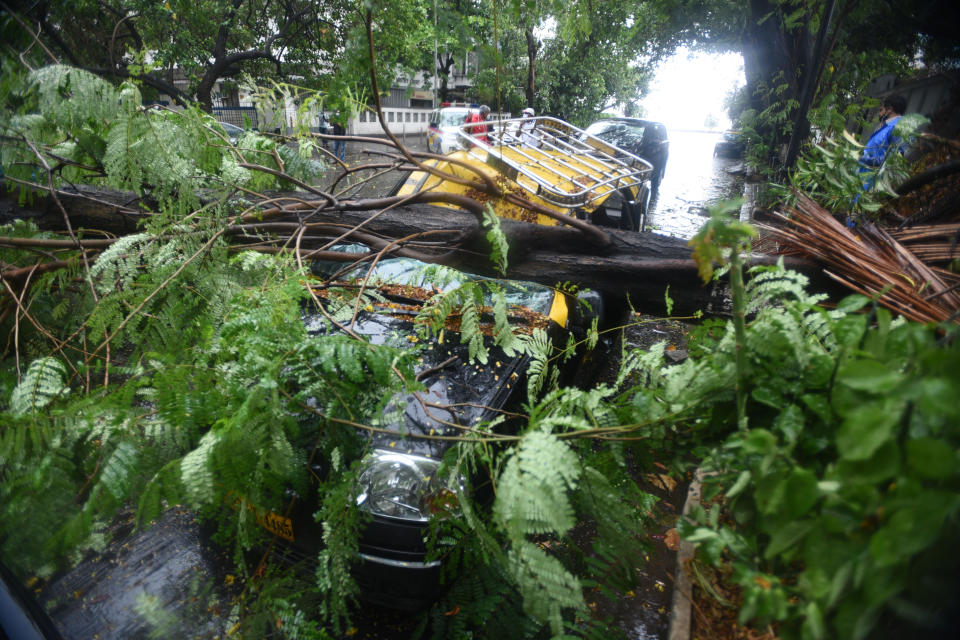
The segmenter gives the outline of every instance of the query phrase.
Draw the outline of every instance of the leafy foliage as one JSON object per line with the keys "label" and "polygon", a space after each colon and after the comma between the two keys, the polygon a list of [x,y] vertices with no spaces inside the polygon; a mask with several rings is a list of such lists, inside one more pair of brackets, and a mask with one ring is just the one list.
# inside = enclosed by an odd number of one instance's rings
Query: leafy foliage
{"label": "leafy foliage", "polygon": [[493,211],[491,206],[487,204],[483,213],[483,224],[488,230],[486,236],[491,245],[492,250],[491,257],[497,267],[499,273],[504,275],[507,269],[509,248],[505,235],[501,229],[499,219]]}
{"label": "leafy foliage", "polygon": [[317,177],[320,167],[274,139],[248,134],[237,149],[228,144],[221,130],[212,117],[195,108],[176,112],[145,108],[139,88],[129,81],[116,88],[90,72],[63,65],[52,65],[37,69],[28,76],[26,84],[20,91],[25,104],[16,113],[0,111],[0,128],[17,143],[3,145],[2,158],[8,176],[45,185],[48,165],[54,185],[78,181],[126,189],[150,196],[182,215],[200,206],[195,194],[198,187],[221,188],[247,184],[254,189],[293,188],[293,184],[264,172],[252,172],[237,166],[244,161],[284,172],[303,181]]}
{"label": "leafy foliage", "polygon": [[[733,340],[731,330],[710,345],[706,357],[717,366],[725,362],[746,373],[741,383],[749,394],[745,421],[709,453],[703,467],[712,472],[704,496],[715,500],[709,510],[701,507],[681,529],[687,539],[699,543],[703,560],[719,569],[744,590],[739,621],[782,622],[784,632],[811,638],[868,636],[880,615],[903,616],[919,628],[938,628],[945,604],[939,592],[953,568],[952,560],[938,570],[946,541],[956,535],[958,465],[955,454],[958,443],[955,409],[944,402],[944,390],[956,385],[957,340],[942,343],[935,328],[907,323],[860,296],[850,297],[831,312],[816,306],[821,298],[804,294],[799,277],[770,268],[761,270],[748,288],[753,316],[745,330],[745,341]],[[715,422],[729,414],[722,397],[702,404],[701,411]],[[906,569],[919,564],[927,569],[924,579]]]}
{"label": "leafy foliage", "polygon": [[[902,154],[893,150],[879,167],[870,167],[859,163],[863,147],[848,131],[844,131],[840,139],[828,138],[821,144],[815,144],[804,152],[790,176],[790,184],[797,190],[809,195],[831,211],[847,211],[853,213],[874,213],[882,207],[884,198],[896,197],[895,188],[909,176],[908,163]],[[917,113],[900,118],[895,129],[895,135],[906,144],[915,139],[918,129],[927,123],[927,119]],[[781,186],[774,189],[774,193],[788,204],[796,201],[796,192]]]}
{"label": "leafy foliage", "polygon": [[[448,320],[455,316],[459,319],[458,333],[461,342],[469,345],[469,358],[485,364],[489,357],[481,315],[489,310],[488,303],[492,303],[492,326],[489,332],[493,338],[493,344],[500,347],[510,357],[528,350],[529,343],[524,335],[515,333],[510,324],[509,315],[510,304],[504,289],[493,280],[466,280],[431,297],[419,312],[416,321],[422,337],[438,336],[443,332]],[[430,269],[429,274],[438,274],[443,278],[443,270]],[[451,283],[440,281],[440,286]]]}
{"label": "leafy foliage", "polygon": [[[650,499],[626,473],[627,464],[660,449],[666,455],[700,456],[708,448],[719,502],[684,526],[707,560],[728,568],[747,596],[741,619],[777,620],[812,637],[865,635],[880,610],[915,611],[930,587],[905,571],[912,562],[929,567],[956,534],[957,411],[944,400],[957,385],[955,343],[941,344],[935,331],[897,320],[859,298],[828,312],[797,275],[767,268],[745,286],[737,257],[751,229],[721,224],[721,208],[695,244],[704,277],[712,277],[715,263],[729,262],[736,317],[705,329],[691,359],[668,368],[662,343],[647,352],[625,351],[616,387],[560,388],[557,363],[597,337],[557,347],[545,329],[517,335],[509,324],[509,298],[495,283],[459,283],[433,298],[419,317],[425,335],[443,339],[446,323],[454,317],[472,358],[485,362],[484,315],[493,315],[493,343],[529,358],[527,415],[515,420],[516,438],[486,438],[503,420],[464,437],[445,457],[446,471],[492,482],[492,504],[465,493],[457,514],[438,515],[430,524],[432,553],[443,558],[450,591],[431,613],[438,635],[464,637],[497,612],[487,635],[599,634],[584,605],[583,589],[597,587],[608,593],[628,588],[638,565]],[[243,631],[260,638],[281,619],[290,634],[317,637],[345,631],[358,589],[350,574],[363,518],[356,509],[353,462],[369,444],[353,427],[381,425],[388,400],[408,388],[415,352],[324,332],[308,334],[301,317],[309,302],[301,272],[283,256],[230,255],[220,236],[226,215],[218,200],[237,186],[259,189],[292,186],[241,164],[256,164],[310,180],[317,167],[269,137],[249,133],[233,148],[209,117],[193,109],[176,114],[144,108],[138,85],[113,87],[80,70],[56,66],[39,70],[16,88],[17,110],[0,113],[4,166],[12,179],[61,185],[75,180],[136,190],[158,204],[155,217],[140,233],[116,242],[87,270],[74,252],[72,269],[39,277],[23,305],[50,334],[21,323],[20,350],[32,362],[21,378],[15,357],[3,361],[0,439],[0,548],[20,572],[45,576],[107,542],[104,530],[118,511],[136,504],[142,526],[171,504],[184,503],[219,522],[221,537],[233,543],[240,574],[252,576],[242,553],[263,541],[257,513],[283,507],[285,493],[308,491],[307,460],[322,459],[331,469],[317,487],[324,545],[312,583],[296,593],[280,592],[280,581],[259,583],[263,619],[251,614]],[[565,42],[551,44],[561,52],[544,75],[589,99],[544,92],[549,105],[583,120],[603,95],[629,96],[643,72],[633,67],[584,85],[573,60],[592,40]],[[577,6],[560,26],[563,33],[597,34],[616,22],[618,45],[603,51],[608,66],[636,48],[656,16],[603,2],[596,16]],[[343,291],[335,321],[378,299],[375,294]],[[494,260],[505,267],[507,248],[496,229],[490,229]],[[209,188],[213,203],[198,207],[196,187]],[[785,128],[785,114],[773,108],[762,116]],[[404,5],[404,17],[423,19],[422,5]],[[181,225],[186,212],[197,220],[188,234]],[[42,235],[19,223],[10,234]],[[306,610],[318,610],[321,622],[305,621]],[[573,536],[584,521],[594,527],[588,534]]]}
{"label": "leafy foliage", "polygon": [[62,362],[54,358],[41,358],[32,362],[21,382],[13,391],[10,401],[10,410],[13,415],[22,415],[35,412],[42,409],[51,403],[56,398],[69,392],[69,388],[64,385],[66,370]]}

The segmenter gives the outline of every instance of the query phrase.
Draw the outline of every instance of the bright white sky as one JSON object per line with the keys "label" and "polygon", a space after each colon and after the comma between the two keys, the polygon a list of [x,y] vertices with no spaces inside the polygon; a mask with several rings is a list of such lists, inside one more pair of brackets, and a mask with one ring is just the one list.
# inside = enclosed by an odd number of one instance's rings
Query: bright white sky
{"label": "bright white sky", "polygon": [[729,128],[730,122],[723,108],[723,100],[728,92],[745,83],[742,55],[736,54],[717,54],[693,53],[681,48],[677,53],[659,66],[649,88],[649,93],[640,101],[645,110],[643,117],[664,123],[670,129],[703,129],[708,115],[712,114],[717,121],[719,130]]}

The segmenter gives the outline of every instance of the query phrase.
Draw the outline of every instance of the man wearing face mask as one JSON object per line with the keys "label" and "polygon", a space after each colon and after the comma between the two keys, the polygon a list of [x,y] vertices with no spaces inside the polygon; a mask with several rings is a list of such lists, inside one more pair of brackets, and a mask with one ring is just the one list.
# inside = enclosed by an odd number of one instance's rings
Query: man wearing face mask
{"label": "man wearing face mask", "polygon": [[906,100],[903,96],[894,94],[885,98],[881,107],[878,118],[881,123],[868,140],[860,158],[862,172],[881,166],[892,148],[898,152],[903,152],[903,144],[900,138],[894,135],[894,128],[906,109]]}

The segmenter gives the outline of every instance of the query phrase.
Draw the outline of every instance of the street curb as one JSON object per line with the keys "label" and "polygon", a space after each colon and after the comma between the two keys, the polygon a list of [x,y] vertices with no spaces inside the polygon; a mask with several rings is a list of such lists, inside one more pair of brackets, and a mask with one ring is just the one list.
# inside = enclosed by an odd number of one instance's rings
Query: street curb
{"label": "street curb", "polygon": [[[671,607],[668,640],[690,640],[692,627],[692,583],[685,569],[685,564],[694,557],[695,545],[685,540],[681,540],[677,551],[672,602]],[[683,507],[681,518],[685,518],[691,510],[700,504],[701,486],[703,475],[702,471],[698,468],[688,489],[687,497]]]}

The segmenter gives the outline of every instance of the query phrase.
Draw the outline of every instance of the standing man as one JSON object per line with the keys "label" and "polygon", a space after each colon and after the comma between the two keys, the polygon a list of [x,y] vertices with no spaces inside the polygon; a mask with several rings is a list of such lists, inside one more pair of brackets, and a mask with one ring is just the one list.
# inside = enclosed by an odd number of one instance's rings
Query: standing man
{"label": "standing man", "polygon": [[[318,117],[318,132],[325,135],[329,133],[330,128],[329,125],[329,121],[326,116],[326,115],[321,108]],[[325,139],[321,139],[324,149],[328,148],[328,141]]]}
{"label": "standing man", "polygon": [[906,100],[902,95],[895,94],[884,98],[878,117],[880,124],[868,140],[860,158],[861,172],[869,171],[869,168],[877,168],[881,166],[892,148],[898,152],[903,152],[903,144],[899,137],[894,135],[894,128],[906,110]]}
{"label": "standing man", "polygon": [[[346,136],[346,131],[344,117],[341,111],[337,110],[331,120],[333,131],[333,135],[340,136]],[[345,162],[345,154],[346,144],[344,140],[334,140],[334,154],[341,162]]]}
{"label": "standing man", "polygon": [[536,125],[536,121],[532,119],[535,115],[534,108],[527,107],[522,110],[522,118],[525,118],[519,125],[518,132],[521,142],[532,147],[540,147],[540,140],[534,132]]}
{"label": "standing man", "polygon": [[[905,145],[899,137],[894,135],[896,125],[906,110],[906,99],[898,94],[893,94],[884,98],[878,115],[879,125],[870,136],[859,158],[859,171],[862,183],[861,190],[866,191],[871,190],[875,184],[878,172],[892,149],[897,152],[903,153]],[[847,215],[846,222],[847,227],[853,228],[856,223],[853,215]],[[861,197],[859,193],[853,198],[853,203],[857,203]]]}
{"label": "standing man", "polygon": [[489,135],[488,137],[489,126],[485,123],[490,110],[489,106],[484,104],[480,106],[477,112],[470,111],[465,120],[466,124],[477,123],[481,123],[467,129],[474,137],[489,143]]}

